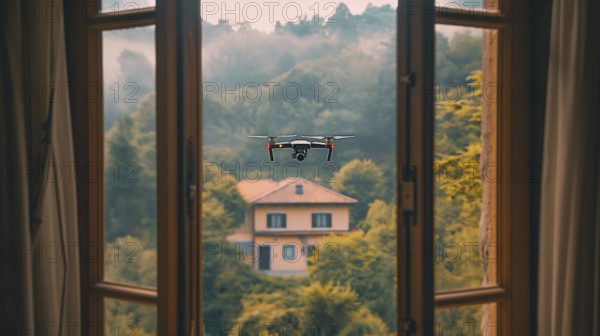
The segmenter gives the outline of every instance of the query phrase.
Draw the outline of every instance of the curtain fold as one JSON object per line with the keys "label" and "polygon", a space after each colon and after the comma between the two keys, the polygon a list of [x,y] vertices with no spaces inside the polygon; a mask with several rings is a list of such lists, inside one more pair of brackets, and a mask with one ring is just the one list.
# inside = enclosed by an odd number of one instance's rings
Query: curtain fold
{"label": "curtain fold", "polygon": [[0,106],[0,162],[1,166],[0,195],[1,217],[0,229],[3,254],[0,263],[0,321],[5,332],[21,333],[81,335],[79,277],[79,256],[74,155],[71,128],[65,48],[63,5],[61,0],[3,1],[3,17],[0,21],[0,77],[2,88],[2,100]]}
{"label": "curtain fold", "polygon": [[538,306],[538,334],[546,336],[579,335],[600,335],[599,323],[600,319],[599,301],[600,297],[600,110],[600,40],[598,36],[600,21],[596,16],[600,7],[596,0],[554,0],[548,79],[540,213],[540,232]]}

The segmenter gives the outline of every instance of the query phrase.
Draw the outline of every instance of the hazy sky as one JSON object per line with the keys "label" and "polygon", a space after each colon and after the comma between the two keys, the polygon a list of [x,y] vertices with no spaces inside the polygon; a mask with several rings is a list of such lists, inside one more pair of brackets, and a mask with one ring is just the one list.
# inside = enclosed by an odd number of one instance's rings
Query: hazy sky
{"label": "hazy sky", "polygon": [[[306,17],[310,19],[317,13],[320,17],[329,18],[335,13],[335,9],[340,1],[322,0],[318,1],[314,0],[279,0],[275,1],[271,0],[245,0],[237,1],[207,0],[201,2],[201,11],[203,20],[214,24],[220,19],[226,19],[231,22],[247,22],[255,29],[268,32],[273,30],[276,22],[279,21],[283,24],[287,22],[297,22],[299,18]],[[390,4],[394,9],[396,6],[396,1],[388,0],[374,0],[370,1],[358,0],[344,0],[343,2],[348,6],[352,14],[361,14],[369,4],[376,6]]]}
{"label": "hazy sky", "polygon": [[[306,17],[310,19],[316,14],[326,19],[330,17],[335,13],[335,9],[341,1],[322,0],[318,1],[314,0],[257,0],[224,1],[220,0],[203,0],[201,4],[201,14],[203,21],[213,24],[217,23],[220,19],[225,19],[231,23],[248,23],[254,29],[266,32],[274,31],[275,22],[280,21],[283,25],[287,22],[297,22],[299,18]],[[389,5],[396,9],[397,1],[393,0],[373,0],[369,1],[359,0],[343,0],[352,14],[362,14],[368,5],[378,6]],[[482,0],[437,0],[438,5],[446,4],[450,7],[460,6],[462,1],[468,6],[472,6]],[[437,25],[436,30],[450,37],[456,31],[466,29],[461,27],[443,25]]]}
{"label": "hazy sky", "polygon": [[[339,1],[313,0],[294,1],[290,0],[245,0],[239,1],[225,0],[209,0],[202,1],[203,19],[210,23],[216,23],[219,19],[224,18],[231,22],[248,22],[255,29],[267,32],[273,31],[275,24],[278,20],[283,23],[287,21],[294,22],[299,16],[311,18],[318,12],[319,16],[327,18],[334,14],[335,9]],[[104,78],[106,83],[111,83],[117,80],[119,72],[117,59],[124,49],[128,49],[140,52],[145,55],[151,64],[155,65],[155,48],[153,39],[154,31],[153,27],[131,29],[127,32],[121,31],[110,31],[104,33]],[[361,14],[369,4],[376,6],[390,4],[394,9],[397,1],[387,0],[373,0],[369,2],[361,0],[344,0],[352,14]],[[457,31],[463,30],[482,31],[478,29],[443,25],[436,25],[436,30],[450,37]],[[134,3],[130,0],[104,0],[102,5],[113,8],[124,8]],[[153,0],[136,0],[136,5],[140,7],[153,5]],[[137,30],[136,34],[131,30]]]}

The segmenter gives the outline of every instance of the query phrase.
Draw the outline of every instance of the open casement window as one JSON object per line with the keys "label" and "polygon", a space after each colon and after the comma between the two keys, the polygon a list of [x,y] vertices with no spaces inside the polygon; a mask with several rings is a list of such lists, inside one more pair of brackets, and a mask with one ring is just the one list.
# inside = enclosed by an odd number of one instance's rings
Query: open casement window
{"label": "open casement window", "polygon": [[[527,163],[528,138],[527,131],[527,69],[523,69],[527,55],[529,8],[525,2],[483,0],[478,2],[446,1],[410,1],[402,2],[410,12],[400,23],[399,34],[399,54],[399,158],[398,173],[400,177],[399,206],[399,310],[406,333],[425,334],[490,335],[529,334],[534,330],[530,323],[529,272],[532,248],[528,242],[528,199],[527,175],[531,168]],[[453,67],[456,57],[464,59],[462,68]],[[403,292],[406,300],[401,303]]]}
{"label": "open casement window", "polygon": [[[386,194],[397,206],[395,265],[392,272],[372,279],[390,278],[391,302],[380,311],[392,312],[385,322],[398,335],[424,335],[442,331],[488,335],[525,334],[529,332],[529,264],[527,163],[527,69],[523,69],[527,57],[529,8],[522,2],[510,1],[461,4],[400,0],[395,11],[395,47],[388,42],[365,49],[393,47],[382,54],[393,64],[377,80],[377,85],[392,85],[391,117],[379,124],[392,125],[395,141],[391,147],[387,138],[379,145],[395,156],[391,192]],[[86,170],[79,178],[81,241],[87,248],[82,250],[83,323],[89,334],[210,335],[201,321],[202,268],[208,259],[202,257],[201,184],[202,132],[209,133],[203,122],[201,73],[200,2],[191,0],[130,3],[94,0],[76,3],[69,36],[70,74],[87,90],[72,96],[76,157]],[[293,246],[304,246],[311,258],[299,264],[315,267],[335,251],[335,246],[302,239]],[[270,244],[253,242],[252,260],[258,260],[258,268],[269,270],[278,265]],[[308,77],[307,90],[321,102],[342,87],[326,82],[312,87]],[[350,147],[339,145],[333,158],[343,160]],[[346,114],[328,115],[332,125],[344,121]],[[348,66],[345,72],[360,71],[365,78],[374,71]],[[282,57],[273,67],[288,67],[292,57]],[[457,69],[449,55],[462,58],[466,65]],[[379,121],[375,117],[360,127],[364,128]],[[357,48],[346,53],[347,58],[360,52]],[[307,187],[294,195],[307,195]],[[323,154],[312,150],[310,158]],[[246,67],[243,59],[232,60]]]}
{"label": "open casement window", "polygon": [[65,4],[68,15],[69,67],[71,79],[83,89],[71,95],[77,160],[83,169],[80,174],[79,193],[80,238],[82,243],[82,287],[83,333],[91,335],[160,335],[197,334],[199,322],[200,274],[199,196],[200,110],[197,96],[200,80],[198,3],[191,1],[151,1],[135,2],[91,0]]}

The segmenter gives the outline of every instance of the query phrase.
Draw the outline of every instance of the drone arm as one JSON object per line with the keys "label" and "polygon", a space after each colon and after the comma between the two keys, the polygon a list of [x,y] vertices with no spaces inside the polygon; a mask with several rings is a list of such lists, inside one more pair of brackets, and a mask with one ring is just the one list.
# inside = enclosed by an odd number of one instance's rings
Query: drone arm
{"label": "drone arm", "polygon": [[271,162],[275,161],[274,160],[274,156],[273,151],[271,147],[268,147],[269,157]]}
{"label": "drone arm", "polygon": [[319,142],[311,142],[311,148],[324,149],[328,148],[328,147],[325,143]]}

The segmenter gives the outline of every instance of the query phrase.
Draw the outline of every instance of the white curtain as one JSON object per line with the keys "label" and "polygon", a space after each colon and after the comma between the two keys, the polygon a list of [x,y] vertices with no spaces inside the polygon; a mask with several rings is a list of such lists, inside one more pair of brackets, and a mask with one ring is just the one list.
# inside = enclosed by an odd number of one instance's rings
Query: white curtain
{"label": "white curtain", "polygon": [[600,20],[597,16],[600,8],[597,0],[554,0],[553,11],[547,94],[540,221],[538,325],[538,335],[551,336],[582,335],[600,335],[600,102]]}
{"label": "white curtain", "polygon": [[3,14],[0,23],[0,74],[2,98],[0,102],[0,239],[2,255],[0,262],[0,320],[3,334],[81,335],[79,277],[79,253],[76,205],[75,165],[67,83],[62,0],[2,1]]}

